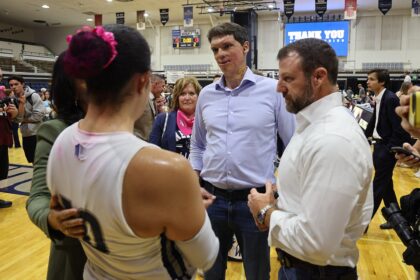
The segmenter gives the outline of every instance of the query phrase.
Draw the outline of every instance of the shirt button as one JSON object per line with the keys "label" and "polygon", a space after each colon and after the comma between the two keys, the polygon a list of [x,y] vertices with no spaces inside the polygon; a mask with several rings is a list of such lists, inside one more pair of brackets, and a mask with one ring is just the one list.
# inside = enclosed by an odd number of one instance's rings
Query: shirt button
{"label": "shirt button", "polygon": [[233,134],[233,132],[231,131],[229,131],[229,134]]}
{"label": "shirt button", "polygon": [[229,154],[230,156],[231,152],[229,150],[227,154]]}

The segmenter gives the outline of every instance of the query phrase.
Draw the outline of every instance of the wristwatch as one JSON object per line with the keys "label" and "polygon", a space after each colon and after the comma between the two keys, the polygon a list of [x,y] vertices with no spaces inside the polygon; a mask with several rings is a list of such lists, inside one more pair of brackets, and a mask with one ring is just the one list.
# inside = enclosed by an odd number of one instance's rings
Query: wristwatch
{"label": "wristwatch", "polygon": [[257,221],[260,225],[264,225],[264,223],[267,211],[275,206],[271,204],[269,204],[267,205],[260,210],[257,215]]}

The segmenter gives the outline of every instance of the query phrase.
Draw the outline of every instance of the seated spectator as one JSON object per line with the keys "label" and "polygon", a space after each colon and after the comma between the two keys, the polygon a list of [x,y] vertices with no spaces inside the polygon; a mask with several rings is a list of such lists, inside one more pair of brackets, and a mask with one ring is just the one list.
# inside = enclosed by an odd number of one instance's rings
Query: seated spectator
{"label": "seated spectator", "polygon": [[157,145],[164,149],[176,152],[188,158],[189,154],[190,142],[195,110],[198,97],[201,87],[196,78],[192,77],[186,77],[177,80],[175,84],[173,99],[171,105],[171,112],[167,113],[162,113],[157,116],[154,122],[149,142]]}

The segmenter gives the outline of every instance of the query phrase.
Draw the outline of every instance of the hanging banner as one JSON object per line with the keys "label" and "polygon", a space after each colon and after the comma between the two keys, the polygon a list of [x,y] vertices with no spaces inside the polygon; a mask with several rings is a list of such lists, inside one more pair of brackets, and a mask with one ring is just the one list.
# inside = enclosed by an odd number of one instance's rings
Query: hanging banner
{"label": "hanging banner", "polygon": [[139,11],[137,11],[137,26],[136,24],[137,30],[145,30],[146,28],[146,24],[144,15],[145,11],[143,10]]}
{"label": "hanging banner", "polygon": [[165,25],[169,20],[169,9],[160,9],[160,20],[163,25]]}
{"label": "hanging banner", "polygon": [[347,20],[352,20],[357,18],[357,0],[345,0],[344,11],[344,19]]}
{"label": "hanging banner", "polygon": [[101,26],[102,24],[102,14],[95,14],[94,18],[95,26]]}
{"label": "hanging banner", "polygon": [[117,12],[116,15],[116,24],[124,24],[125,22],[125,13],[123,12]]}
{"label": "hanging banner", "polygon": [[289,21],[294,12],[294,7],[295,1],[293,0],[284,0],[284,13],[288,19]]}
{"label": "hanging banner", "polygon": [[412,5],[411,14],[413,17],[418,16],[416,17],[420,16],[420,1],[418,0],[412,0]]}
{"label": "hanging banner", "polygon": [[327,9],[327,0],[315,0],[315,11],[320,17],[324,17],[323,16]]}
{"label": "hanging banner", "polygon": [[193,6],[185,6],[184,9],[184,27],[193,27]]}
{"label": "hanging banner", "polygon": [[382,15],[386,15],[386,14],[392,7],[392,0],[378,0],[378,6],[379,10],[384,14]]}

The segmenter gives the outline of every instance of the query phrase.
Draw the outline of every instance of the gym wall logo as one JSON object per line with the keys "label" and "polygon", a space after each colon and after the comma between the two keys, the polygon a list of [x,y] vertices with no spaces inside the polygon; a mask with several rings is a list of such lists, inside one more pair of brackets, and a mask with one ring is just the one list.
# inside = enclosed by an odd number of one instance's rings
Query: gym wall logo
{"label": "gym wall logo", "polygon": [[24,165],[13,164],[9,164],[9,168],[8,179],[2,180],[0,182],[0,191],[3,192],[22,195],[29,195],[31,184],[33,173],[33,167]]}

